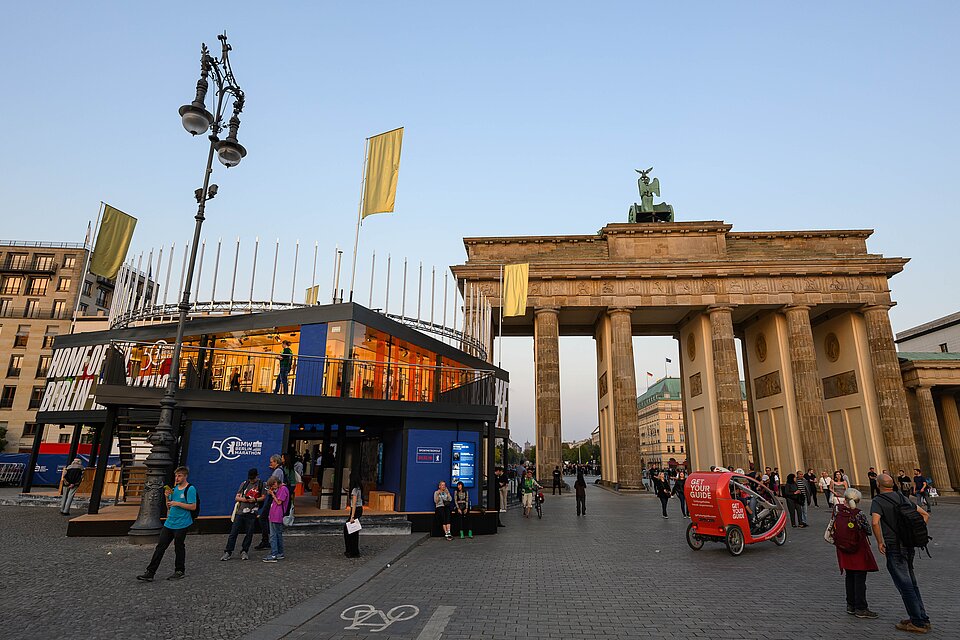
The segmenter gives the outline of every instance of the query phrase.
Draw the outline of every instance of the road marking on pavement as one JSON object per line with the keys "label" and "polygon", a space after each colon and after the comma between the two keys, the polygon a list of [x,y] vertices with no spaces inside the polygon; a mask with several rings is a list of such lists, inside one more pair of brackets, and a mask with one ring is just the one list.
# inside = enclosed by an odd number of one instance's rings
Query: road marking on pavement
{"label": "road marking on pavement", "polygon": [[353,623],[343,629],[348,630],[362,629],[374,632],[383,631],[395,622],[409,620],[419,615],[420,609],[413,605],[399,605],[386,612],[380,610],[369,604],[360,604],[348,608],[341,612],[340,617],[344,620],[350,621]]}
{"label": "road marking on pavement", "polygon": [[441,605],[431,617],[426,624],[416,640],[440,640],[443,632],[452,617],[456,607]]}

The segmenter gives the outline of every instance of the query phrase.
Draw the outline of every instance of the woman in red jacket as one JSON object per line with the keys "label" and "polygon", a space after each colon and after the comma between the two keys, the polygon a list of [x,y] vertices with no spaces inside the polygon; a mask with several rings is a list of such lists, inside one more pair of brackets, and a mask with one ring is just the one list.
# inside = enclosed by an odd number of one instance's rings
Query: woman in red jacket
{"label": "woman in red jacket", "polygon": [[878,571],[878,567],[871,549],[869,538],[871,530],[865,514],[857,507],[862,497],[860,490],[849,487],[843,494],[843,501],[837,504],[837,510],[831,524],[838,561],[841,573],[845,572],[847,613],[856,617],[872,619],[879,615],[869,609],[866,600],[866,577],[868,572]]}

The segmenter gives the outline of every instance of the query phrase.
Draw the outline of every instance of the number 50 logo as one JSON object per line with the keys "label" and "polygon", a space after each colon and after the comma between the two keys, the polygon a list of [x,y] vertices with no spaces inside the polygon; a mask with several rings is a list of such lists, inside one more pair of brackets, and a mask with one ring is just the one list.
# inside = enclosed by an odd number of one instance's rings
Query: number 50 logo
{"label": "number 50 logo", "polygon": [[223,460],[237,460],[240,456],[238,445],[241,443],[241,439],[235,436],[231,436],[222,440],[214,441],[211,446],[212,450],[216,452],[217,458],[209,461],[210,464],[215,464]]}

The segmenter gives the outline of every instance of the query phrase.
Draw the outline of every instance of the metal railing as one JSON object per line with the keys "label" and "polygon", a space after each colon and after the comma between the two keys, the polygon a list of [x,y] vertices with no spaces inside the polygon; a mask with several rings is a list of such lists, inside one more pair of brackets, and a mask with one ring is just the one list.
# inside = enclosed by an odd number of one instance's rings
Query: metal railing
{"label": "metal railing", "polygon": [[43,309],[38,305],[34,307],[15,308],[10,306],[0,307],[0,317],[11,318],[38,319],[64,319],[69,318],[69,311],[66,309],[59,310],[51,308]]}
{"label": "metal railing", "polygon": [[41,273],[56,273],[60,267],[56,262],[48,261],[27,261],[6,259],[0,268],[0,270],[8,272]]}
{"label": "metal railing", "polygon": [[82,249],[86,248],[85,243],[65,242],[28,241],[10,240],[0,240],[0,247],[21,247],[44,248],[59,248]]}
{"label": "metal railing", "polygon": [[[264,347],[254,350],[210,348],[184,345],[181,352],[179,384],[180,389],[200,389],[238,393],[285,393],[290,395],[470,405],[494,405],[495,371],[392,361],[377,361],[310,356],[284,355]],[[126,386],[164,387],[169,376],[173,345],[165,343],[125,342],[113,341],[112,345],[123,355]]]}

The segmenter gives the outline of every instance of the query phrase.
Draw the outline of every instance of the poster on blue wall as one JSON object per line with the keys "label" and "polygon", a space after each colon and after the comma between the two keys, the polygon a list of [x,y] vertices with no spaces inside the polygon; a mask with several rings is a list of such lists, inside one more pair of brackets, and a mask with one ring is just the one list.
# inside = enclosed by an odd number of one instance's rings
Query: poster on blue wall
{"label": "poster on blue wall", "polygon": [[187,464],[190,470],[189,482],[197,488],[201,495],[204,516],[228,516],[232,513],[237,488],[246,480],[249,468],[257,468],[262,479],[269,475],[269,459],[271,455],[281,452],[286,425],[270,423],[194,421],[191,426]]}
{"label": "poster on blue wall", "polygon": [[476,478],[476,448],[474,442],[453,442],[452,446],[451,479],[454,486],[459,482],[463,482],[465,488],[469,488],[474,487]]}

